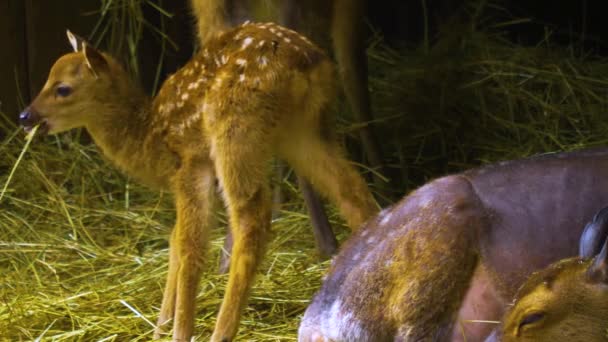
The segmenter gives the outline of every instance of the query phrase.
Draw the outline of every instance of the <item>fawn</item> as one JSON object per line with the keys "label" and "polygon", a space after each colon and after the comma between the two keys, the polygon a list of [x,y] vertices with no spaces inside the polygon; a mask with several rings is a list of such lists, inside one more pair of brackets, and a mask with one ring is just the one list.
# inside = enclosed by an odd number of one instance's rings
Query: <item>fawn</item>
{"label": "fawn", "polygon": [[486,341],[562,341],[562,340],[587,342],[594,341],[606,341],[607,337],[606,317],[608,317],[608,207],[601,210],[587,226],[581,239],[579,257],[562,260],[531,276],[518,291],[515,301],[504,316],[500,326]]}
{"label": "fawn", "polygon": [[169,270],[155,337],[161,337],[163,325],[173,319],[173,340],[188,341],[193,333],[196,293],[210,227],[217,177],[229,216],[234,241],[227,287],[211,341],[231,341],[235,336],[257,266],[264,252],[270,224],[269,186],[267,176],[270,159],[275,155],[285,159],[291,166],[334,202],[353,231],[378,209],[363,179],[344,157],[331,125],[328,108],[335,93],[333,65],[323,52],[302,35],[272,23],[246,23],[207,39],[203,48],[182,68],[166,80],[155,99],[149,99],[115,59],[68,34],[75,51],[60,57],[52,67],[47,81],[40,93],[19,117],[27,131],[34,125],[40,124],[39,131],[52,134],[78,127],[85,127],[105,156],[125,172],[146,185],[169,190],[174,194],[177,216],[170,240]]}
{"label": "fawn", "polygon": [[306,311],[299,328],[299,341],[413,341],[426,340],[479,341],[486,337],[495,326],[481,322],[465,322],[469,320],[499,320],[518,288],[532,272],[543,268],[560,259],[576,255],[577,245],[585,221],[608,202],[608,148],[551,154],[492,165],[437,179],[421,187],[370,221],[344,244],[321,288]]}
{"label": "fawn", "polygon": [[[191,7],[197,20],[196,31],[200,45],[204,46],[206,40],[223,31],[233,23],[252,19],[257,20],[266,11],[265,16],[299,32],[304,33],[322,47],[333,50],[345,94],[356,120],[362,126],[358,131],[361,144],[369,165],[377,171],[371,175],[377,189],[382,189],[387,186],[378,173],[383,173],[381,152],[372,128],[369,123],[373,122],[367,78],[367,64],[365,47],[363,18],[365,10],[365,0],[309,0],[305,1],[289,0],[272,1],[264,0],[191,0]],[[337,243],[321,203],[306,181],[298,177],[302,193],[310,213],[314,235],[320,255],[327,256],[335,254],[337,250]],[[225,271],[228,267],[229,255],[222,253],[220,270]],[[229,231],[223,250],[228,252],[231,248],[231,239]]]}

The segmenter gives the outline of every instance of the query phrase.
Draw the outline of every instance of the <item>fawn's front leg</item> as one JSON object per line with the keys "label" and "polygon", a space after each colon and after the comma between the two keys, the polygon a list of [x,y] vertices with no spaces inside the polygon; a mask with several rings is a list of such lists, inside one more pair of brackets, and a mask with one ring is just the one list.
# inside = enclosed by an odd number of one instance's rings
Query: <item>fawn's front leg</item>
{"label": "fawn's front leg", "polygon": [[193,329],[195,313],[196,294],[203,262],[204,252],[208,239],[208,233],[214,217],[212,211],[215,194],[215,177],[212,164],[206,159],[192,160],[183,161],[182,166],[173,179],[173,189],[175,196],[177,215],[177,219],[170,243],[170,254],[169,271],[155,338],[159,338],[161,334],[163,325],[173,318],[173,341],[189,341],[193,333]]}

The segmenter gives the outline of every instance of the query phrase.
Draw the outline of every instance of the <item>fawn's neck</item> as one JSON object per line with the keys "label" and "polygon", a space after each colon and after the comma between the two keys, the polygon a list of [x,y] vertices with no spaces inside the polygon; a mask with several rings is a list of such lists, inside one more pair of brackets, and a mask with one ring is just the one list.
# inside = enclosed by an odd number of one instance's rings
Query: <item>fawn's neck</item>
{"label": "fawn's neck", "polygon": [[151,187],[165,189],[169,188],[169,176],[175,169],[177,162],[174,156],[162,142],[161,138],[155,131],[152,126],[153,109],[151,100],[138,86],[133,86],[126,91],[119,92],[100,112],[96,117],[95,122],[89,123],[86,127],[95,142],[110,161],[128,175]]}

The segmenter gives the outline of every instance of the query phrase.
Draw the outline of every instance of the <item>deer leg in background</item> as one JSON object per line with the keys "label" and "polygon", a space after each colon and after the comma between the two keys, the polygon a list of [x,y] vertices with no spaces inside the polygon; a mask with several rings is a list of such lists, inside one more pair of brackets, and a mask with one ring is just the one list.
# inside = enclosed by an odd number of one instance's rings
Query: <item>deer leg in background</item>
{"label": "deer leg in background", "polygon": [[318,253],[323,257],[330,257],[336,253],[338,249],[338,243],[335,236],[320,198],[318,194],[314,190],[309,182],[305,178],[298,176],[299,186],[308,209],[313,229],[313,234],[315,238]]}
{"label": "deer leg in background", "polygon": [[[338,249],[338,244],[325,210],[323,203],[319,195],[314,189],[308,180],[302,177],[296,172],[300,189],[305,202],[308,209],[318,252],[323,257],[329,257],[335,254]],[[300,16],[299,9],[291,0],[287,0],[283,2],[280,14],[280,22],[288,27],[297,28]]]}
{"label": "deer leg in background", "polygon": [[[363,125],[359,131],[362,146],[369,164],[377,173],[386,174],[383,164],[382,154],[373,129],[373,118],[368,83],[367,59],[364,40],[363,21],[365,6],[365,0],[335,0],[331,25],[331,30],[334,48],[334,54],[337,61],[345,95],[351,107],[357,123]],[[375,173],[371,175],[375,186],[381,193],[387,183]]]}
{"label": "deer leg in background", "polygon": [[[367,75],[367,61],[363,20],[365,13],[365,0],[310,0],[305,2],[294,0],[285,0],[282,4],[281,12],[282,24],[292,28],[311,37],[316,43],[328,50],[332,50],[337,63],[345,96],[354,116],[355,123],[361,125],[358,134],[363,151],[368,164],[375,172],[371,177],[376,188],[380,193],[384,193],[386,189],[386,182],[377,174],[387,174],[383,164],[382,153],[373,129],[373,120]],[[329,41],[333,38],[333,44]]]}

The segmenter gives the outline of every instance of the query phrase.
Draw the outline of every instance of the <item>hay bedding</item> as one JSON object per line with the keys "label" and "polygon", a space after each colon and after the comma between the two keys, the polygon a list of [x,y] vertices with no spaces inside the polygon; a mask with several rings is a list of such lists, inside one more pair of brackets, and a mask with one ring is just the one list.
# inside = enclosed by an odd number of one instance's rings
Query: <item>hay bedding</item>
{"label": "hay bedding", "polygon": [[[170,195],[149,191],[130,182],[106,164],[93,146],[78,143],[78,132],[35,140],[23,158],[0,203],[0,340],[106,341],[149,340],[160,304],[167,265],[167,236],[175,216]],[[553,46],[546,40],[534,48],[513,45],[492,30],[465,31],[442,36],[429,50],[412,48],[395,50],[376,40],[369,51],[371,87],[384,150],[400,186],[399,195],[433,177],[483,163],[538,153],[605,145],[608,138],[607,119],[608,62],[598,58],[574,56],[570,50]],[[293,199],[285,205],[281,216],[273,222],[274,237],[257,279],[249,305],[244,313],[238,339],[250,341],[294,341],[300,317],[329,264],[316,258],[308,221],[302,203],[288,179],[282,183]],[[213,231],[208,263],[197,299],[196,331],[203,341],[211,333],[227,277],[216,274],[219,252],[223,242],[225,220],[220,212],[221,226]],[[1,120],[0,128],[7,138],[0,143],[0,185],[4,185],[24,145],[19,129]],[[341,129],[348,134],[354,132],[347,115],[341,115]],[[331,215],[334,226],[341,224],[333,209]],[[347,236],[345,229],[338,229],[341,240]]]}

